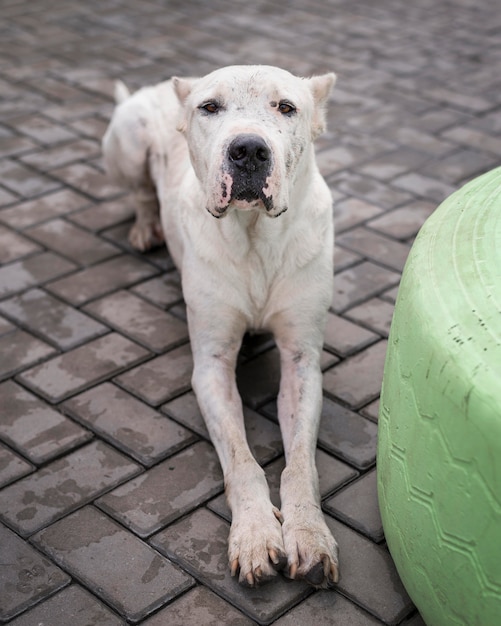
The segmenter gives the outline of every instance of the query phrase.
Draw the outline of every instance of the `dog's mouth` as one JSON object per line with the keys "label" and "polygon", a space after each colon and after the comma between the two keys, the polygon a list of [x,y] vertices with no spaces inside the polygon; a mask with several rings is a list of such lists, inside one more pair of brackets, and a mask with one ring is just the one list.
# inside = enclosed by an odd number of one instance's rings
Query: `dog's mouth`
{"label": "dog's mouth", "polygon": [[240,211],[247,211],[256,210],[265,214],[270,217],[277,217],[287,211],[287,207],[276,207],[271,196],[267,196],[262,192],[256,192],[251,189],[244,189],[239,193],[232,197],[229,203],[223,206],[211,207],[206,208],[214,217],[219,218],[224,217],[233,209]]}
{"label": "dog's mouth", "polygon": [[266,187],[257,189],[252,185],[238,185],[237,183],[232,199],[236,206],[244,208],[248,207],[251,208],[259,208],[262,206],[268,212],[272,211],[274,207],[272,195],[267,196],[265,192]]}

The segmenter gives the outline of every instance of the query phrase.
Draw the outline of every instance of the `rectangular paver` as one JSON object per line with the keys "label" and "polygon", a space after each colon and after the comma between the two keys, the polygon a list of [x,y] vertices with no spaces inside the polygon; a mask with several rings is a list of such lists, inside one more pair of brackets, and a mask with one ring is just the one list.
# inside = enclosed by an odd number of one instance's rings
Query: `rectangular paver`
{"label": "rectangular paver", "polygon": [[162,459],[173,454],[183,447],[194,442],[197,438],[194,434],[111,383],[106,382],[70,399],[64,403],[63,410],[89,428],[145,465],[150,466]]}
{"label": "rectangular paver", "polygon": [[26,612],[10,623],[10,626],[68,626],[69,623],[73,626],[124,626],[122,619],[113,614],[109,608],[80,586],[73,584]]}
{"label": "rectangular paver", "polygon": [[6,621],[70,583],[70,577],[58,567],[0,523],[0,538],[2,566],[0,568],[0,594],[2,599],[0,603],[0,621]]}
{"label": "rectangular paver", "polygon": [[86,442],[92,437],[91,433],[73,422],[10,379],[0,385],[0,404],[2,408],[0,424],[0,438],[20,452],[34,463],[41,464]]}
{"label": "rectangular paver", "polygon": [[100,323],[81,312],[69,306],[41,289],[35,288],[11,299],[0,302],[0,311],[25,327],[43,337],[49,342],[54,344],[62,350],[69,350],[84,342],[109,332],[109,328]]}
{"label": "rectangular paver", "polygon": [[127,291],[121,290],[94,302],[87,306],[86,310],[103,321],[151,350],[158,352],[163,352],[188,341],[188,333],[187,324],[136,295]]}
{"label": "rectangular paver", "polygon": [[19,378],[22,382],[52,402],[58,402],[94,383],[99,382],[105,378],[113,375],[126,367],[131,366],[147,357],[149,353],[138,345],[115,333],[111,333],[64,354],[58,356],[24,372]]}
{"label": "rectangular paver", "polygon": [[86,507],[42,531],[34,538],[34,542],[75,576],[133,623],[138,622],[150,613],[186,590],[193,585],[192,578],[185,573],[136,537],[92,507]]}
{"label": "rectangular paver", "polygon": [[24,290],[28,288],[48,281],[71,272],[78,268],[75,264],[51,252],[42,252],[42,253],[31,256],[24,260],[17,261],[11,264],[0,267],[0,297],[4,297]]}
{"label": "rectangular paver", "polygon": [[116,485],[139,472],[141,468],[130,460],[102,442],[93,442],[46,466],[34,474],[26,477],[0,491],[0,517],[23,536],[29,535],[65,515]]}
{"label": "rectangular paver", "polygon": [[153,405],[158,405],[190,389],[193,363],[190,345],[186,344],[172,350],[118,376],[115,380],[127,390]]}
{"label": "rectangular paver", "polygon": [[81,228],[61,218],[57,218],[27,229],[26,233],[35,240],[80,265],[91,265],[120,254],[120,250],[111,244]]}
{"label": "rectangular paver", "polygon": [[388,551],[372,542],[340,522],[328,517],[327,522],[330,529],[338,543],[340,556],[340,579],[338,586],[341,592],[374,615],[386,624],[397,624],[406,616],[412,612],[413,606],[399,578],[394,564]]}
{"label": "rectangular paver", "polygon": [[146,537],[221,492],[223,485],[223,477],[217,456],[211,445],[205,442],[195,444],[114,490],[99,499],[98,504],[101,508],[142,537]]}
{"label": "rectangular paver", "polygon": [[134,257],[121,255],[76,272],[69,277],[54,281],[47,285],[48,290],[72,304],[78,306],[114,290],[131,285],[139,281],[158,273],[157,269],[144,261]]}
{"label": "rectangular paver", "polygon": [[28,367],[46,359],[56,352],[54,348],[36,337],[22,330],[15,330],[11,333],[6,334],[0,337],[0,352],[1,356],[0,367],[0,379],[11,376]]}
{"label": "rectangular paver", "polygon": [[382,340],[360,353],[347,359],[324,373],[323,387],[328,394],[339,399],[351,407],[356,409],[372,401],[379,395],[382,379],[387,345],[387,341]]}

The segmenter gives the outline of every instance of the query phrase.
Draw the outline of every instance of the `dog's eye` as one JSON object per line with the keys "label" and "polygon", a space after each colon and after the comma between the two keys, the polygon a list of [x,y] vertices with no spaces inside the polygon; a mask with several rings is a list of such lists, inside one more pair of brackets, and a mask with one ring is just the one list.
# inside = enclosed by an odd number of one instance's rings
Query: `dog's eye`
{"label": "dog's eye", "polygon": [[199,109],[209,114],[213,114],[218,113],[221,107],[220,107],[219,103],[218,103],[214,101],[209,101],[199,106]]}
{"label": "dog's eye", "polygon": [[291,115],[296,112],[296,107],[291,103],[287,101],[281,101],[278,106],[278,110],[284,115]]}

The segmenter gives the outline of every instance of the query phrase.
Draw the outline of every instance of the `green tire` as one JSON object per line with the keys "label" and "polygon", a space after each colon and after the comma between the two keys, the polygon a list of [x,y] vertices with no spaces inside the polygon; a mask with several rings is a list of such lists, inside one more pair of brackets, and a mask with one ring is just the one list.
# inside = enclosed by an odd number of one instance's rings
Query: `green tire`
{"label": "green tire", "polygon": [[468,183],[442,203],[421,229],[405,266],[394,315],[385,366],[379,422],[378,458],[378,495],[385,536],[402,581],[428,626],[501,626],[501,167]]}

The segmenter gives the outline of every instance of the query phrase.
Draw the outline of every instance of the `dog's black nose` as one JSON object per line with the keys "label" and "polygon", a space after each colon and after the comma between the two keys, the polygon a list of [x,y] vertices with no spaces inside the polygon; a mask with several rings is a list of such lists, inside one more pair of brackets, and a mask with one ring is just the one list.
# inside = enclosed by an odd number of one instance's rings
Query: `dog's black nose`
{"label": "dog's black nose", "polygon": [[248,172],[260,171],[269,167],[271,154],[268,146],[264,140],[257,135],[249,134],[244,135],[240,135],[233,140],[230,145],[228,151],[229,159],[239,168]]}

